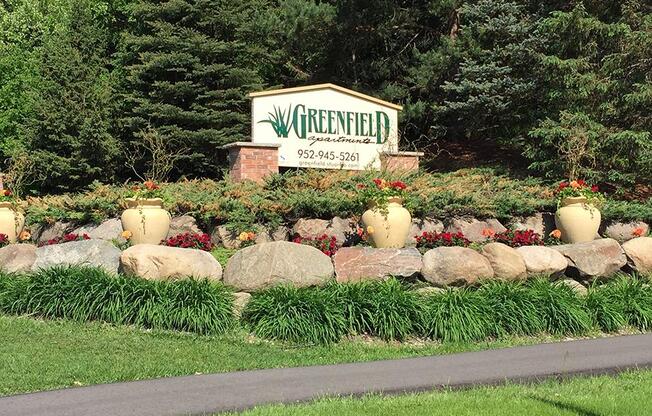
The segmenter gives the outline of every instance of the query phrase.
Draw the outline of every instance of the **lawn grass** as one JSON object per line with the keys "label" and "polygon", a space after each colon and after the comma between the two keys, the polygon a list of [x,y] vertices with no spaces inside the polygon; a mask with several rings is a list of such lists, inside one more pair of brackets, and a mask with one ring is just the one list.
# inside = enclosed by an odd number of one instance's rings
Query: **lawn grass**
{"label": "lawn grass", "polygon": [[445,391],[397,396],[370,395],[359,399],[353,398],[327,398],[303,405],[276,405],[257,408],[242,413],[243,416],[310,415],[336,415],[340,416],[379,415],[407,416],[456,415],[509,416],[513,415],[562,416],[582,416],[645,415],[650,414],[649,397],[652,397],[652,371],[632,371],[613,376],[605,376],[586,378],[575,378],[561,382],[550,380],[534,385],[511,385],[496,387],[485,387],[459,391]]}
{"label": "lawn grass", "polygon": [[110,382],[135,380],[160,377],[266,368],[272,368],[365,361],[443,354],[529,344],[555,340],[555,338],[537,337],[508,338],[488,342],[443,344],[432,341],[385,342],[363,338],[345,339],[338,344],[327,346],[322,345],[298,347],[278,342],[261,341],[240,331],[224,336],[205,336],[169,331],[147,331],[131,327],[96,323],[82,323],[59,320],[40,320],[31,318],[0,315],[0,395]]}

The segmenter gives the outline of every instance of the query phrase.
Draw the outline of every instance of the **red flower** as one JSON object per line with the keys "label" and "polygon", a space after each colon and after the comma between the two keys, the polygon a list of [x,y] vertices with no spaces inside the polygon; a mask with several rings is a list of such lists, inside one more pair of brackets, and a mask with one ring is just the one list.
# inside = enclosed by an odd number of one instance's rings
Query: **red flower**
{"label": "red flower", "polygon": [[594,192],[598,192],[599,190],[598,186],[597,185],[593,185],[591,188],[591,191]]}

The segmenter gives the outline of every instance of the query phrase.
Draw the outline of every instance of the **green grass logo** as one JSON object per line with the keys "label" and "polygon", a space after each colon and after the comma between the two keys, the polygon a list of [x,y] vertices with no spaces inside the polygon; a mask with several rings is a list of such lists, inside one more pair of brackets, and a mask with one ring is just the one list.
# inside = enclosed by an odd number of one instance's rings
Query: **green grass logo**
{"label": "green grass logo", "polygon": [[280,109],[280,107],[274,106],[274,113],[269,112],[269,118],[260,121],[257,123],[269,123],[272,127],[279,138],[287,138],[289,134],[291,127],[290,117],[291,115],[291,105],[289,105],[286,111]]}

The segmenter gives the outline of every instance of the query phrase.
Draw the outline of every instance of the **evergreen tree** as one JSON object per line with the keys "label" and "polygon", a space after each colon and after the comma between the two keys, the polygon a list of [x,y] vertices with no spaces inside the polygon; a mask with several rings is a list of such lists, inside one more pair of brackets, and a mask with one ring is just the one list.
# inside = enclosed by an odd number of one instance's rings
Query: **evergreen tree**
{"label": "evergreen tree", "polygon": [[250,23],[256,11],[251,1],[244,4],[227,0],[140,0],[133,4],[131,10],[133,23],[125,35],[122,59],[125,66],[125,82],[123,88],[123,116],[121,121],[128,143],[137,144],[145,131],[153,131],[161,137],[171,151],[187,150],[185,160],[177,165],[174,173],[192,176],[214,176],[225,163],[225,154],[218,148],[230,142],[248,140],[250,130],[248,93],[261,89],[261,78],[256,70],[262,52],[254,46]]}

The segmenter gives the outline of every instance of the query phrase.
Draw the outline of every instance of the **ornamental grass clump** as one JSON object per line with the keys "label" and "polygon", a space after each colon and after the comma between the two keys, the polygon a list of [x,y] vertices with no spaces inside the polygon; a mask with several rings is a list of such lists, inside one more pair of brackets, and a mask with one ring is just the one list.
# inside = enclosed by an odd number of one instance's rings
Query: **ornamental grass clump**
{"label": "ornamental grass clump", "polygon": [[223,286],[206,281],[186,280],[174,282],[151,281],[124,275],[114,276],[99,268],[85,267],[56,267],[18,278],[8,285],[0,286],[0,311],[13,314],[31,314],[47,318],[61,318],[79,321],[90,321],[97,320],[117,324],[137,325],[146,328],[187,331],[203,334],[223,334],[233,327],[235,321],[232,310],[233,295]]}
{"label": "ornamental grass clump", "polygon": [[343,311],[335,293],[323,288],[298,288],[291,286],[277,286],[255,294],[245,308],[242,315],[242,320],[253,333],[258,337],[302,344],[328,344],[337,342],[347,333],[347,327]]}
{"label": "ornamental grass clump", "polygon": [[517,282],[492,281],[485,284],[479,289],[479,293],[486,301],[493,315],[490,323],[492,335],[498,336],[511,335],[533,335],[544,331],[544,321],[540,315],[532,292],[524,284]]}
{"label": "ornamental grass clump", "polygon": [[646,331],[652,329],[652,288],[640,279],[626,276],[621,276],[609,284],[610,289],[615,297],[621,305],[623,317],[628,324],[642,331]]}
{"label": "ornamental grass clump", "polygon": [[584,302],[570,287],[561,282],[552,282],[543,277],[535,279],[528,283],[528,289],[531,293],[534,301],[544,324],[544,329],[549,333],[556,335],[579,335],[588,332],[593,326],[592,319],[584,307]]}
{"label": "ornamental grass clump", "polygon": [[331,285],[330,289],[336,291],[344,312],[348,327],[352,333],[376,336],[386,340],[403,340],[417,332],[419,323],[421,319],[422,307],[420,299],[416,294],[395,278],[391,278],[385,281],[371,281]]}
{"label": "ornamental grass clump", "polygon": [[589,286],[585,300],[586,308],[594,323],[604,332],[616,332],[628,324],[624,316],[623,303],[613,283],[603,284],[595,283]]}
{"label": "ornamental grass clump", "polygon": [[467,342],[483,340],[492,334],[491,320],[493,316],[492,311],[485,297],[476,290],[465,288],[456,289],[450,288],[442,293],[424,296],[424,311],[421,324],[423,335],[429,338],[439,340],[443,342]]}

